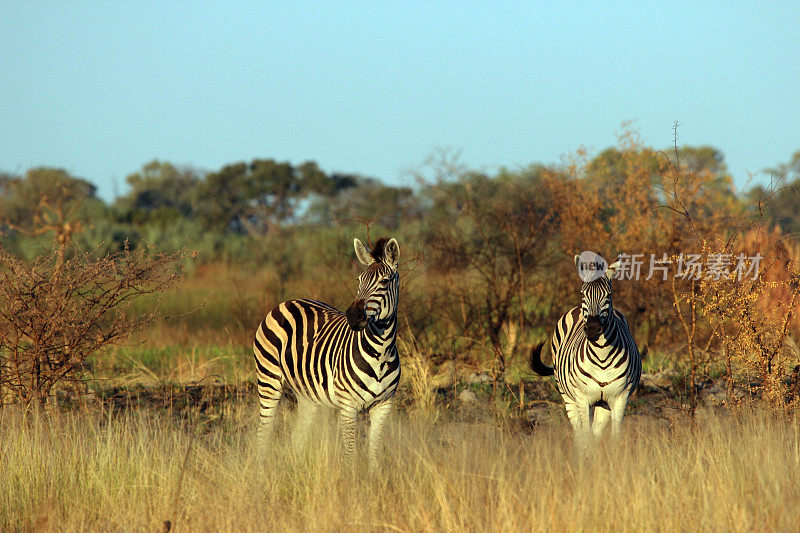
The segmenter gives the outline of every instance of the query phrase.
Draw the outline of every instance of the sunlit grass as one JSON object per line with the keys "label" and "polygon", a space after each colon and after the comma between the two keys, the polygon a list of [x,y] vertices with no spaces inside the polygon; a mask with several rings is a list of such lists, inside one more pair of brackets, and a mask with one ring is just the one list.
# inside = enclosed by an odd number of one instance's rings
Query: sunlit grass
{"label": "sunlit grass", "polygon": [[229,343],[224,345],[205,344],[161,346],[139,345],[119,347],[107,350],[97,357],[93,369],[94,377],[102,379],[105,384],[109,381],[121,383],[155,384],[161,382],[192,383],[210,379],[217,379],[232,383],[241,383],[251,378],[253,364],[250,347]]}
{"label": "sunlit grass", "polygon": [[333,417],[320,424],[301,453],[291,449],[287,421],[281,424],[266,453],[256,449],[254,404],[239,404],[215,419],[177,421],[173,418],[140,411],[114,416],[70,414],[26,418],[6,410],[0,422],[0,529],[73,530],[160,530],[168,520],[175,530],[390,530],[394,531],[575,530],[794,530],[800,515],[800,461],[797,419],[789,423],[754,414],[736,418],[702,418],[694,426],[684,419],[673,425],[647,417],[629,416],[625,436],[617,443],[604,442],[593,460],[578,464],[572,452],[570,434],[560,417],[532,433],[504,430],[490,424],[426,423],[397,412],[388,430],[382,471],[368,476],[361,455],[351,470],[341,456]]}

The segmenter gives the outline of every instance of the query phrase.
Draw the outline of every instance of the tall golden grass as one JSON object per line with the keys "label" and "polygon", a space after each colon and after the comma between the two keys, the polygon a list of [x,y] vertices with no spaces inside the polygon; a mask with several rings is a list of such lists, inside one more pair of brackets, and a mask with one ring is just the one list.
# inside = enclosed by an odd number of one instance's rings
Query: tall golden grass
{"label": "tall golden grass", "polygon": [[681,416],[672,424],[649,417],[628,416],[623,437],[618,442],[604,441],[593,458],[580,463],[572,453],[570,432],[560,416],[528,433],[474,423],[424,422],[397,412],[388,431],[382,471],[369,476],[360,457],[351,468],[341,456],[333,417],[320,424],[302,452],[290,448],[288,410],[265,455],[254,444],[254,405],[238,404],[224,420],[179,422],[146,410],[115,416],[71,413],[26,417],[5,410],[0,415],[0,530],[70,531],[79,530],[114,531],[163,530],[167,521],[173,531],[419,531],[726,530],[793,531],[800,520],[800,420],[786,421],[755,412],[734,417],[705,413],[693,423]]}

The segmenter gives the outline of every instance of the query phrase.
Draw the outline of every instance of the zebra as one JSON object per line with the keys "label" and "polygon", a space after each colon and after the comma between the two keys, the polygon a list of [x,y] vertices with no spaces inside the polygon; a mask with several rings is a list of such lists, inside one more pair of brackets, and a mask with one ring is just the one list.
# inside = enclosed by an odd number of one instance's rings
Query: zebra
{"label": "zebra", "polygon": [[287,300],[270,311],[257,328],[253,348],[255,358],[260,409],[259,442],[264,446],[266,434],[272,430],[277,406],[284,386],[290,386],[298,400],[299,433],[305,433],[314,413],[322,406],[336,408],[346,456],[352,459],[355,449],[357,413],[368,410],[370,420],[368,453],[370,469],[376,464],[381,432],[392,407],[393,398],[400,376],[400,365],[396,344],[399,279],[398,271],[399,247],[396,239],[380,238],[370,252],[359,239],[354,238],[355,255],[365,267],[358,276],[359,287],[354,301],[344,313],[325,303],[308,299]]}
{"label": "zebra", "polygon": [[[568,417],[573,427],[579,449],[585,450],[591,433],[599,438],[611,417],[613,435],[618,437],[628,400],[638,385],[641,375],[641,358],[625,317],[612,306],[611,280],[620,265],[618,261],[608,266],[604,276],[582,285],[582,306],[572,308],[558,320],[550,345],[553,362],[553,368],[541,362],[542,342],[531,350],[530,367],[541,376],[555,375],[558,390],[564,401]],[[577,267],[580,256],[574,256]]]}

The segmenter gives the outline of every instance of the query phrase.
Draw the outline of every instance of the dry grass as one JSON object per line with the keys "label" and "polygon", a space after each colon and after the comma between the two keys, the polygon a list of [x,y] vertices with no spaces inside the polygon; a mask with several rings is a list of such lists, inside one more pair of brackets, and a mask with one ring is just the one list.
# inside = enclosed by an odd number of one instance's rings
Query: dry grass
{"label": "dry grass", "polygon": [[312,445],[299,454],[290,450],[284,422],[265,457],[255,449],[253,405],[236,405],[227,418],[204,422],[180,422],[144,411],[112,417],[72,414],[26,418],[5,411],[0,422],[0,529],[69,530],[159,530],[170,520],[173,530],[360,530],[425,531],[546,530],[795,530],[800,514],[800,421],[782,422],[755,413],[738,418],[702,417],[694,427],[685,421],[673,426],[647,417],[629,416],[625,436],[616,447],[604,443],[593,460],[577,465],[571,450],[569,431],[560,419],[530,435],[478,424],[422,423],[397,413],[389,426],[384,471],[370,478],[360,464],[351,471],[340,457],[333,419],[319,425]]}

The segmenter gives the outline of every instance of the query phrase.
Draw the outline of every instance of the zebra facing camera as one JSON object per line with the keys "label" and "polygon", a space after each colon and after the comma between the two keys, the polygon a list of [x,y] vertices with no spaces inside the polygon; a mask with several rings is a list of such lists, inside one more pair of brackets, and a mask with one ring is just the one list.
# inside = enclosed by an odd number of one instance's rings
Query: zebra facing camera
{"label": "zebra facing camera", "polygon": [[575,255],[575,263],[579,276],[584,283],[589,283],[604,276],[608,268],[608,264],[604,258],[595,252],[588,251],[584,251],[579,255]]}

